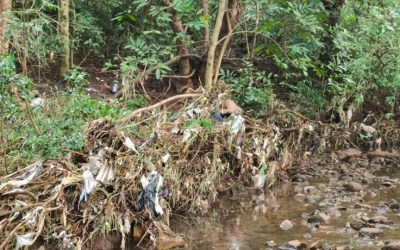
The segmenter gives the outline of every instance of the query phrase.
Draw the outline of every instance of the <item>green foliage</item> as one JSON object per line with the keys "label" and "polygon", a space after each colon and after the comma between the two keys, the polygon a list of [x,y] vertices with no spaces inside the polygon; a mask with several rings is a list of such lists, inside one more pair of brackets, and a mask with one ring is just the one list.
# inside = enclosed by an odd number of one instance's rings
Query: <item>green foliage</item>
{"label": "green foliage", "polygon": [[89,75],[88,73],[84,71],[84,69],[78,66],[75,66],[75,67],[69,70],[68,72],[64,77],[64,79],[68,84],[70,88],[79,90],[88,83],[88,79]]}
{"label": "green foliage", "polygon": [[59,37],[57,33],[55,20],[51,17],[51,13],[57,10],[57,6],[47,1],[41,1],[37,3],[35,2],[31,5],[27,5],[23,7],[17,4],[12,9],[17,13],[14,15],[10,15],[7,19],[8,23],[6,33],[8,38],[12,38],[11,41],[12,48],[16,53],[17,58],[21,62],[25,56],[30,62],[39,68],[43,68],[49,64],[49,54],[53,53],[57,55],[60,50],[60,46]]}
{"label": "green foliage", "polygon": [[[386,1],[381,4],[373,4],[360,3],[357,1],[347,1],[342,10],[342,15],[345,21],[334,29],[335,38],[334,42],[337,52],[328,68],[334,72],[333,76],[329,78],[329,83],[332,91],[335,95],[335,99],[338,106],[342,105],[346,102],[358,107],[366,97],[371,98],[380,103],[380,99],[385,99],[387,104],[393,109],[400,84],[400,62],[398,59],[400,55],[400,44],[396,41],[400,35],[400,4],[396,1]],[[352,7],[356,4],[360,5],[357,11]]]}
{"label": "green foliage", "polygon": [[171,70],[171,68],[163,64],[163,60],[167,57],[172,55],[172,51],[168,50],[168,48],[163,48],[157,44],[147,42],[143,37],[136,38],[130,37],[128,44],[125,47],[126,50],[129,50],[131,55],[125,58],[125,60],[121,63],[120,68],[123,77],[134,78],[140,78],[144,77],[143,70],[148,70],[146,69],[155,70],[156,78],[159,79],[163,73],[164,74]]}
{"label": "green foliage", "polygon": [[[257,32],[256,48],[253,56],[257,57],[255,66],[247,65],[238,69],[233,68],[221,70],[221,78],[232,86],[232,92],[239,105],[258,117],[266,113],[273,90],[277,90],[278,98],[300,106],[309,113],[339,111],[350,107],[354,112],[367,100],[382,107],[388,119],[393,118],[398,104],[400,81],[400,45],[398,41],[400,34],[400,2],[394,0],[374,1],[348,0],[341,5],[335,4],[342,1],[316,1],[245,0],[240,2],[244,8],[239,10],[241,20],[232,37],[230,57],[247,58],[252,45],[253,31]],[[118,72],[125,83],[123,92],[136,91],[135,84],[149,80],[144,72],[149,70],[155,73],[155,78],[160,79],[162,75],[178,71],[177,63],[167,68],[163,63],[178,54],[177,42],[182,40],[192,53],[202,54],[204,44],[203,29],[209,27],[211,33],[215,15],[220,1],[212,0],[208,1],[210,15],[203,16],[201,1],[187,0],[173,0],[171,6],[166,6],[160,1],[134,0],[75,1],[76,20],[71,20],[72,44],[75,54],[109,59],[114,58],[107,66]],[[26,56],[31,66],[44,68],[49,64],[48,55],[54,53],[59,56],[59,39],[56,31],[58,8],[54,1],[27,1],[24,8],[21,1],[13,1],[13,14],[7,17],[9,24],[6,35],[11,38],[12,48],[19,62]],[[87,76],[82,69],[73,68],[65,79],[70,87],[80,89],[87,82]],[[181,19],[184,32],[176,34],[171,26],[175,12]],[[30,81],[13,73],[12,85],[30,85]],[[141,98],[128,101],[128,106],[133,109],[145,105]],[[8,107],[14,106],[15,101],[8,99]]]}
{"label": "green foliage", "polygon": [[25,110],[21,107],[22,111],[13,118],[20,124],[18,129],[11,129],[9,135],[10,144],[21,144],[19,148],[10,152],[10,156],[14,156],[22,154],[22,158],[28,160],[38,158],[44,159],[63,156],[65,153],[64,149],[80,151],[84,145],[84,139],[82,134],[84,125],[91,120],[107,117],[116,119],[126,114],[127,111],[121,108],[120,104],[116,102],[112,103],[106,103],[91,98],[78,92],[74,92],[68,95],[45,99],[45,104],[44,108],[32,107],[32,113],[41,134],[37,135],[31,123],[27,122],[21,123],[21,119],[27,119],[25,115]]}
{"label": "green foliage", "polygon": [[143,95],[137,94],[136,94],[134,98],[127,101],[127,105],[128,109],[134,110],[140,108],[144,107],[148,105],[148,103],[146,99]]}
{"label": "green foliage", "polygon": [[[32,97],[32,92],[31,94],[30,88],[32,85],[32,81],[31,79],[20,74],[17,74],[15,66],[15,57],[11,53],[6,55],[0,55],[0,97],[7,96],[7,94],[11,92],[12,87],[16,88],[20,94],[21,98],[28,98]],[[6,110],[8,107],[6,104]]]}
{"label": "green foliage", "polygon": [[221,69],[220,74],[220,78],[225,82],[231,85],[231,91],[237,102],[239,106],[249,111],[256,116],[260,116],[265,115],[268,110],[268,106],[271,100],[272,96],[272,84],[271,80],[272,74],[266,76],[263,72],[255,71],[252,64],[248,62],[245,62],[243,67],[236,71],[226,70]]}
{"label": "green foliage", "polygon": [[104,45],[104,40],[101,28],[97,25],[99,21],[93,15],[85,11],[77,15],[76,21],[74,29],[73,46],[75,50],[81,51],[86,55],[91,52],[94,55],[99,55],[101,51],[101,47]]}
{"label": "green foliage", "polygon": [[186,128],[200,127],[206,130],[212,130],[214,126],[214,125],[212,121],[208,119],[191,119],[187,121],[186,121],[184,125],[185,129]]}
{"label": "green foliage", "polygon": [[267,8],[263,9],[266,13],[262,20],[259,29],[260,34],[265,38],[266,43],[262,45],[258,48],[259,53],[263,52],[268,55],[272,55],[277,66],[283,69],[288,69],[290,66],[295,68],[300,73],[307,77],[309,68],[316,67],[318,58],[325,45],[322,40],[328,35],[323,22],[327,18],[327,14],[324,10],[322,4],[318,1],[303,1],[294,3],[289,1],[264,1],[269,3]]}
{"label": "green foliage", "polygon": [[[20,75],[16,73],[14,63],[15,58],[11,55],[2,55],[0,58],[0,84],[1,90],[0,95],[3,102],[5,112],[1,117],[5,123],[4,131],[7,136],[8,145],[14,145],[10,150],[9,157],[21,157],[25,160],[30,161],[34,159],[45,159],[53,157],[62,157],[65,153],[63,149],[75,150],[80,151],[84,144],[84,139],[82,134],[84,125],[88,121],[104,117],[108,117],[117,119],[125,115],[130,111],[122,108],[122,105],[115,101],[107,103],[93,99],[86,95],[76,90],[66,94],[49,98],[44,98],[44,107],[29,106],[32,112],[32,117],[39,131],[39,135],[34,128],[24,102],[19,98],[24,98],[30,100],[33,96],[31,79]],[[86,81],[86,73],[77,68],[67,75],[67,80],[76,87]],[[19,91],[19,96],[9,95],[11,87],[17,87]],[[139,99],[138,103],[143,103],[143,99]]]}

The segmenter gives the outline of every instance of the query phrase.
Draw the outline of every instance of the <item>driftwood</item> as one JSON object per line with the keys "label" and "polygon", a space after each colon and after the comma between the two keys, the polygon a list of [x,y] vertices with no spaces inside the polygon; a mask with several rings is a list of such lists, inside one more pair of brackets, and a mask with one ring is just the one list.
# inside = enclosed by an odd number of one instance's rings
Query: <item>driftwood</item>
{"label": "driftwood", "polygon": [[396,159],[400,159],[400,154],[398,153],[394,153],[386,151],[381,151],[378,150],[374,151],[368,152],[368,157],[372,158],[376,157],[380,157],[392,159],[394,158]]}
{"label": "driftwood", "polygon": [[183,94],[181,95],[177,95],[166,99],[153,105],[146,107],[138,109],[134,111],[130,114],[122,119],[120,123],[124,123],[132,119],[136,116],[143,112],[151,110],[156,108],[169,102],[179,99],[185,98],[198,97],[202,95],[203,94]]}
{"label": "driftwood", "polygon": [[337,151],[338,156],[340,160],[342,160],[353,157],[361,157],[362,153],[361,151],[355,148],[348,148],[350,149],[341,150]]}

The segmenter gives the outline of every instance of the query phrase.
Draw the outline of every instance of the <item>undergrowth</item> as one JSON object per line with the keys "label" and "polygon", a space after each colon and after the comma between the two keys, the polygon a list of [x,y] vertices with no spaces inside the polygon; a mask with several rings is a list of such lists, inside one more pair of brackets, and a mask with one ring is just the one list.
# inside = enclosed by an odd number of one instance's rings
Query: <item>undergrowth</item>
{"label": "undergrowth", "polygon": [[[116,119],[126,115],[134,109],[146,104],[140,96],[137,101],[133,100],[131,102],[135,105],[130,105],[126,108],[116,100],[112,100],[107,102],[90,98],[90,97],[76,88],[72,91],[65,92],[55,96],[48,97],[46,96],[40,97],[42,101],[34,105],[30,102],[33,100],[35,92],[31,80],[16,73],[14,66],[14,58],[10,56],[0,58],[1,68],[1,90],[4,109],[1,114],[2,128],[2,137],[0,141],[1,162],[6,162],[9,167],[6,172],[10,172],[20,164],[24,165],[36,160],[41,159],[56,158],[65,156],[69,151],[80,151],[84,145],[84,139],[82,134],[85,124],[89,121],[101,118],[108,117]],[[71,76],[69,81],[76,82],[82,78],[75,79]]]}

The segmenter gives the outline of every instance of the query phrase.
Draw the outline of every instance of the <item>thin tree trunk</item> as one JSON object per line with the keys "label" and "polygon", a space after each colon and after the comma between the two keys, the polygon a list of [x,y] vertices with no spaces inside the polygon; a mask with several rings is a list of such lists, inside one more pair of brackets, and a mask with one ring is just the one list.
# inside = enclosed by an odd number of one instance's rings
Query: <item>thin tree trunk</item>
{"label": "thin tree trunk", "polygon": [[259,8],[260,9],[258,1],[255,1],[256,7],[256,13],[255,26],[253,32],[252,44],[250,48],[250,53],[249,58],[252,58],[254,56],[254,52],[256,47],[257,33],[258,26],[259,24],[260,12]]}
{"label": "thin tree trunk", "polygon": [[[71,1],[72,13],[72,21],[73,23],[71,33],[71,37],[75,37],[75,29],[77,21],[76,12],[76,7],[74,1]],[[72,67],[76,66],[74,64],[74,53],[73,49],[70,49],[70,67],[74,68]]]}
{"label": "thin tree trunk", "polygon": [[[172,15],[172,19],[171,24],[170,24],[175,34],[185,33],[183,26],[181,18],[179,14],[173,9],[172,4],[170,0],[162,0],[162,4],[167,7],[168,7],[170,12]],[[191,68],[189,58],[182,58],[180,61],[180,70],[179,74],[182,76],[187,76],[191,74]],[[179,39],[178,39],[176,43],[178,47],[178,55],[182,55],[190,53],[189,52],[189,51],[186,44],[185,43],[185,36],[183,36]],[[192,85],[191,78],[186,78],[188,79],[182,79],[182,85],[186,86],[187,85]]]}
{"label": "thin tree trunk", "polygon": [[[210,34],[208,24],[207,27],[205,27],[203,31],[204,39],[203,51],[202,55],[204,55],[207,51],[209,46],[210,40]],[[202,0],[203,16],[208,18],[209,14],[208,7],[208,0]]]}
{"label": "thin tree trunk", "polygon": [[234,31],[239,23],[239,19],[243,11],[242,7],[237,0],[228,0],[228,7],[227,11],[225,15],[224,22],[220,32],[219,39],[224,42],[222,44],[218,44],[216,49],[215,56],[214,68],[213,79],[213,84],[216,84],[218,79],[220,66],[221,66],[224,55],[229,45]]}
{"label": "thin tree trunk", "polygon": [[28,72],[27,66],[28,52],[29,48],[28,47],[28,36],[29,36],[28,32],[27,23],[29,18],[28,17],[26,13],[26,9],[27,1],[25,0],[23,0],[22,3],[23,12],[21,18],[23,27],[22,28],[22,40],[23,38],[22,45],[22,54],[20,59],[19,57],[19,60],[21,64],[23,75],[27,76]]}
{"label": "thin tree trunk", "polygon": [[205,74],[205,87],[207,91],[211,91],[211,90],[213,86],[212,81],[213,83],[214,68],[214,64],[216,48],[218,44],[219,38],[224,16],[227,8],[227,0],[220,0],[219,3],[219,8],[217,17],[215,25],[208,52],[206,69]]}
{"label": "thin tree trunk", "polygon": [[5,16],[7,15],[5,15],[7,11],[11,10],[12,2],[11,0],[1,0],[0,7],[0,54],[7,54],[8,52],[9,45],[9,41],[6,37],[6,34],[5,34],[7,27],[7,22]]}
{"label": "thin tree trunk", "polygon": [[60,0],[60,12],[61,12],[60,16],[60,20],[59,24],[60,32],[62,47],[61,51],[62,55],[61,59],[60,72],[61,75],[65,75],[68,71],[70,68],[70,50],[69,29],[69,0]]}

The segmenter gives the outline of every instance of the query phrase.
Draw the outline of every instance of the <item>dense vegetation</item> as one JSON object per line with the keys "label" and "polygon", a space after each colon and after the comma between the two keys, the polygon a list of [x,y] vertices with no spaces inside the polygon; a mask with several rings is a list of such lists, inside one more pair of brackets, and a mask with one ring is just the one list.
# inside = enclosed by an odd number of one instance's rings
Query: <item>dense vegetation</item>
{"label": "dense vegetation", "polygon": [[[312,119],[348,123],[354,114],[364,117],[369,111],[394,120],[398,109],[398,90],[400,86],[400,2],[393,0],[376,1],[346,0],[329,1],[233,0],[226,1],[160,0],[147,1],[143,0],[128,1],[122,0],[44,1],[14,0],[9,11],[3,6],[1,33],[2,51],[0,74],[2,109],[2,154],[23,159],[56,157],[62,155],[62,149],[78,150],[82,145],[81,129],[86,120],[108,116],[118,118],[135,108],[145,105],[150,97],[142,89],[147,83],[156,81],[167,86],[172,83],[172,93],[210,84],[206,76],[208,63],[213,59],[212,73],[212,91],[222,81],[228,84],[239,105],[253,115],[260,117],[266,116],[272,102],[281,102]],[[89,65],[114,74],[116,82],[123,83],[122,98],[107,103],[89,98],[85,93],[85,88],[90,84],[86,70]],[[56,86],[63,86],[64,93],[50,98],[43,106],[26,110],[38,87],[52,89]],[[68,73],[52,79],[46,78],[50,74],[59,76],[58,67],[64,67],[65,51],[66,44],[71,56]],[[225,14],[218,27],[218,10]],[[206,53],[214,45],[214,59]],[[68,43],[65,42],[65,23],[67,23]],[[219,70],[219,56],[222,62]]]}
{"label": "dense vegetation", "polygon": [[[295,173],[304,166],[309,157],[324,155],[335,169],[344,152],[363,155],[357,148],[379,155],[400,158],[394,150],[399,147],[400,30],[400,2],[396,0],[181,0],[1,0],[0,7],[0,163],[1,218],[0,249],[20,244],[21,235],[32,240],[20,246],[32,245],[39,238],[64,248],[79,248],[100,234],[118,232],[122,237],[121,249],[132,235],[143,239],[149,233],[152,240],[158,229],[163,234],[173,232],[168,228],[170,211],[205,212],[220,194],[251,186],[255,188],[271,187],[279,180],[287,180],[290,172]],[[219,107],[228,103],[235,108],[235,112],[227,112]],[[153,206],[158,215],[143,208],[147,198],[146,208]],[[156,226],[152,222],[160,217]]]}

